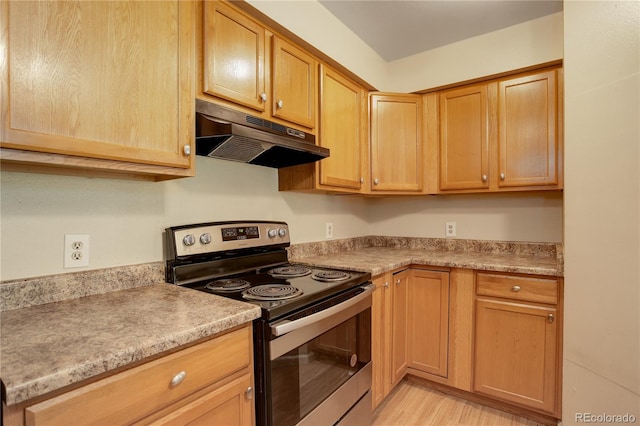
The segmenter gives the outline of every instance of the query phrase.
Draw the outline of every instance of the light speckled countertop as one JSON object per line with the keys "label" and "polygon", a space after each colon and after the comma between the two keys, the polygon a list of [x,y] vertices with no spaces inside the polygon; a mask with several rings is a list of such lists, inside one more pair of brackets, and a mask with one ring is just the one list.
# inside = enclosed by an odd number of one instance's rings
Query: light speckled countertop
{"label": "light speckled countertop", "polygon": [[562,266],[556,257],[548,256],[534,256],[529,254],[473,252],[429,250],[421,248],[380,247],[364,247],[348,251],[299,257],[292,262],[319,267],[335,268],[370,272],[374,276],[413,264],[473,269],[491,271],[556,276],[563,276]]}
{"label": "light speckled countertop", "polygon": [[0,319],[0,373],[5,401],[9,406],[106,372],[219,333],[251,321],[260,316],[260,307],[167,284],[155,284],[2,312]]}

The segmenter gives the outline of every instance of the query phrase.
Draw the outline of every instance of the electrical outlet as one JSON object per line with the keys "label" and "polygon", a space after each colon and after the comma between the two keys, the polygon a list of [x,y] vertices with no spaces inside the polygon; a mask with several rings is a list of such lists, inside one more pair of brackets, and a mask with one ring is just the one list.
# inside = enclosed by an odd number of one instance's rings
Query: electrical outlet
{"label": "electrical outlet", "polygon": [[329,222],[327,222],[326,225],[326,233],[325,237],[328,239],[333,238],[333,232],[334,228],[333,227],[333,223]]}
{"label": "electrical outlet", "polygon": [[456,235],[456,222],[446,222],[445,227],[445,236],[448,238],[455,237]]}
{"label": "electrical outlet", "polygon": [[85,234],[65,234],[64,243],[64,268],[68,268],[85,267],[89,265],[89,235]]}

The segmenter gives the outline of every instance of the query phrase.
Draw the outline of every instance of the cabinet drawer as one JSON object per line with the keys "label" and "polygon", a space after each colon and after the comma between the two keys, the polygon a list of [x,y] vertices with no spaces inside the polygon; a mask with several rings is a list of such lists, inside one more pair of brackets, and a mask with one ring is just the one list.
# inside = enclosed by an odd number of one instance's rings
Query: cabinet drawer
{"label": "cabinet drawer", "polygon": [[[241,329],[112,376],[27,408],[25,412],[26,425],[40,425],[85,424],[121,424],[130,423],[215,382],[234,372],[250,365],[251,333],[249,326]],[[172,385],[172,380],[181,372],[187,373],[182,382]]]}
{"label": "cabinet drawer", "polygon": [[535,278],[516,276],[512,276],[493,274],[477,273],[477,287],[476,291],[478,295],[505,298],[516,300],[553,304],[557,304],[558,283],[556,279]]}

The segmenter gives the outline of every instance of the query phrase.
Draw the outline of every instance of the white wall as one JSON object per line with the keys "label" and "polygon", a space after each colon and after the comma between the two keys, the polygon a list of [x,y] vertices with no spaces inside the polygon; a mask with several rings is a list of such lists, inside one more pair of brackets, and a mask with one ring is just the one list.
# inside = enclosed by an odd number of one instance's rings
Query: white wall
{"label": "white wall", "polygon": [[632,413],[640,423],[640,120],[640,1],[566,1],[564,9],[565,69],[565,197],[564,201],[565,279],[564,376],[563,424],[576,424],[576,413],[607,414],[611,415]]}
{"label": "white wall", "polygon": [[468,239],[519,241],[540,242],[562,242],[562,194],[557,192],[550,193],[458,195],[421,197],[390,198],[378,200],[371,212],[372,234],[385,235],[445,238],[445,222],[456,222],[457,238]]}

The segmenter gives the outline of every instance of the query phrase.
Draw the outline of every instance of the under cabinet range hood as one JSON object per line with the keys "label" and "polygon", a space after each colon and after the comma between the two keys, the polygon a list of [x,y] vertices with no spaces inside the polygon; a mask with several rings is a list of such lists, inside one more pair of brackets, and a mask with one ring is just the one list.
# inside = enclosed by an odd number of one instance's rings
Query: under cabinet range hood
{"label": "under cabinet range hood", "polygon": [[329,156],[329,149],[315,145],[315,136],[310,134],[212,103],[196,99],[196,154],[199,155],[276,168],[285,167],[318,161]]}

